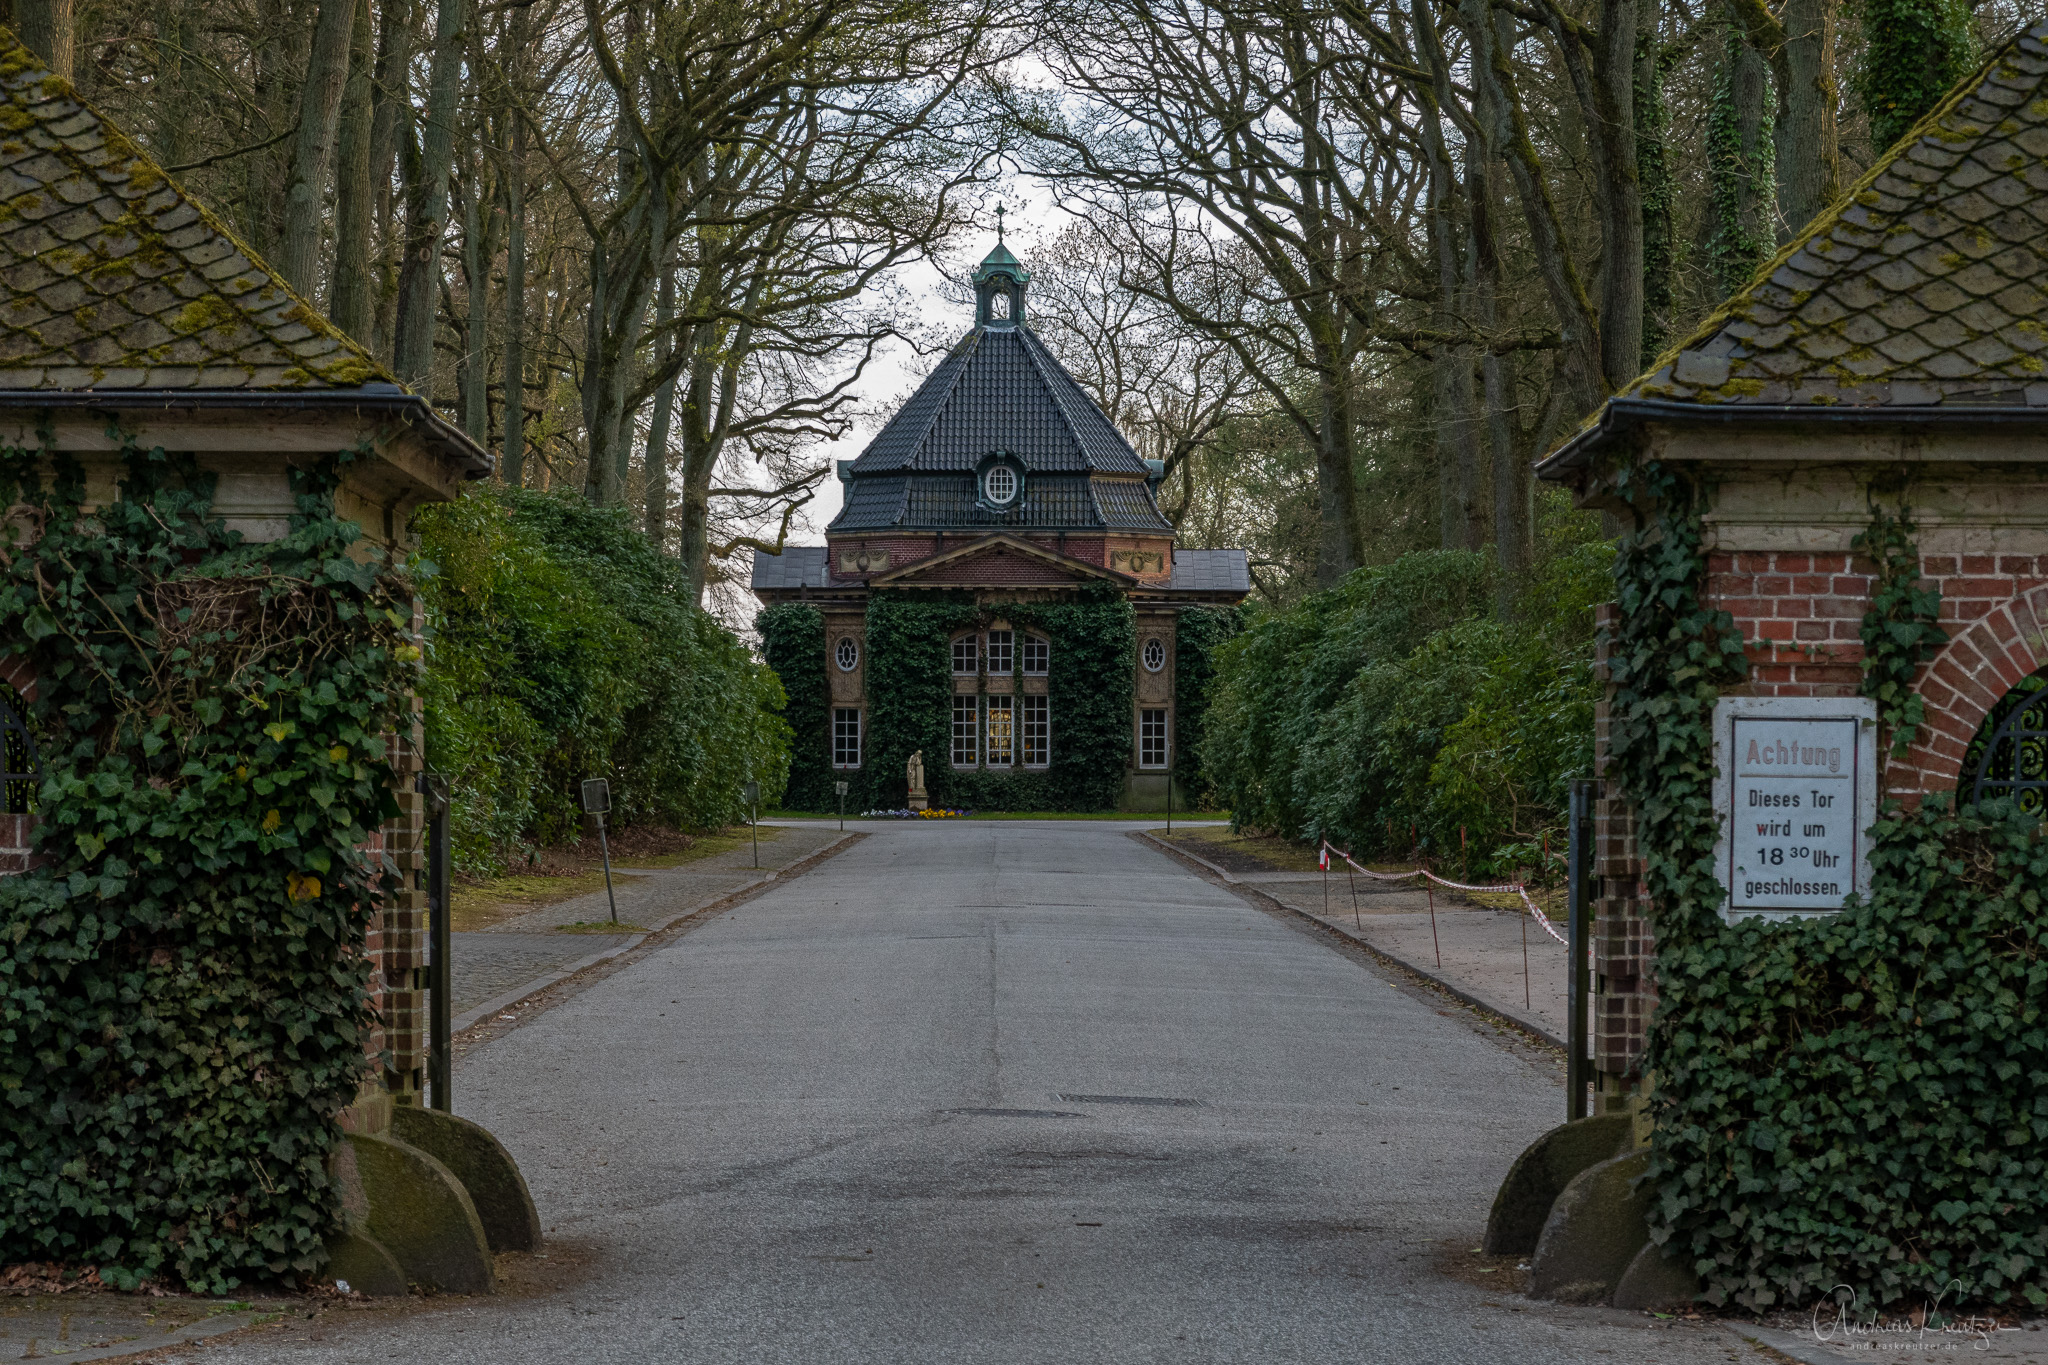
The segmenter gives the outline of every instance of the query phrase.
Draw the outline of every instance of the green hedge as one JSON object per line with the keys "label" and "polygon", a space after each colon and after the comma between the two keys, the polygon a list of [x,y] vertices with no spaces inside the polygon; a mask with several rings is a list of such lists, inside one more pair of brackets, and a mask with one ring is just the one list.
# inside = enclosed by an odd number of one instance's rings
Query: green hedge
{"label": "green hedge", "polygon": [[249,1280],[293,1280],[318,1270],[341,1210],[327,1167],[339,1111],[354,1099],[367,1065],[366,921],[399,880],[365,845],[396,808],[385,739],[405,714],[421,651],[411,638],[411,588],[333,512],[341,459],[291,474],[296,505],[284,540],[248,547],[213,514],[214,481],[188,458],[128,446],[120,499],[82,510],[88,493],[78,464],[48,451],[0,450],[0,493],[41,526],[40,538],[0,561],[0,639],[39,679],[29,719],[41,747],[39,866],[0,883],[0,1262],[52,1260],[95,1265],[107,1283],[129,1288],[146,1276],[217,1295]]}
{"label": "green hedge", "polygon": [[1537,863],[1545,831],[1561,831],[1569,780],[1589,772],[1593,737],[1592,606],[1609,592],[1609,546],[1571,539],[1568,524],[1506,620],[1496,618],[1498,595],[1488,556],[1464,551],[1418,551],[1386,565],[1358,570],[1333,590],[1311,596],[1288,611],[1260,616],[1219,650],[1214,697],[1200,743],[1203,773],[1239,826],[1332,842],[1354,851],[1406,858],[1413,846],[1480,876]]}
{"label": "green hedge", "polygon": [[1201,753],[1217,675],[1217,651],[1243,628],[1243,612],[1238,608],[1184,608],[1176,618],[1175,646],[1174,779],[1188,802],[1197,809],[1214,809],[1219,798],[1213,783],[1206,780],[1201,767]]}
{"label": "green hedge", "polygon": [[789,729],[778,713],[786,704],[777,679],[733,633],[693,606],[682,565],[654,550],[622,509],[594,507],[574,495],[473,487],[456,501],[421,511],[418,557],[431,642],[423,693],[428,763],[453,778],[452,832],[458,866],[473,872],[495,871],[517,858],[520,843],[555,843],[579,832],[578,784],[590,776],[610,779],[615,823],[651,820],[688,828],[716,827],[744,817],[743,784],[759,779],[765,804],[778,800],[787,774]]}

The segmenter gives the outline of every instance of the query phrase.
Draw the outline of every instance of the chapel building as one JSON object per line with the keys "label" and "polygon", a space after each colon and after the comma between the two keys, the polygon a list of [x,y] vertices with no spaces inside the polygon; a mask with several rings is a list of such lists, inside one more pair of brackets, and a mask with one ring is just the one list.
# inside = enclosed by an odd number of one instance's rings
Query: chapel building
{"label": "chapel building", "polygon": [[1168,800],[1168,772],[1188,772],[1177,758],[1178,707],[1189,704],[1175,678],[1186,643],[1178,619],[1191,608],[1235,609],[1251,590],[1247,557],[1242,549],[1182,549],[1157,500],[1164,462],[1142,458],[1024,321],[1029,271],[1000,243],[975,270],[975,323],[857,459],[838,463],[845,506],[826,528],[826,544],[755,555],[750,586],[765,607],[804,601],[821,613],[829,706],[823,734],[797,733],[793,775],[815,749],[841,777],[870,769],[866,791],[902,785],[901,756],[869,753],[874,707],[867,642],[870,608],[879,596],[969,603],[975,610],[956,619],[943,655],[951,674],[942,693],[944,752],[922,749],[926,771],[1004,776],[1054,769],[1062,760],[1062,706],[1083,700],[1057,696],[1061,670],[1049,632],[1029,627],[1049,604],[1114,595],[1129,603],[1134,627],[1126,667],[1131,701],[1120,805],[1155,810]]}

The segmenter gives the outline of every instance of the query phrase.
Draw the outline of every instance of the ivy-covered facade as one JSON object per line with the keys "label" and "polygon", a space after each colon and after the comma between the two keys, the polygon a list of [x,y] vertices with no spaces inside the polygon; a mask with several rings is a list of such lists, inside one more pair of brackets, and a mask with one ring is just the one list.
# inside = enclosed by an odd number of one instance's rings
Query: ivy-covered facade
{"label": "ivy-covered facade", "polygon": [[[2048,1072],[2048,545],[2048,386],[2040,378],[2048,352],[2048,24],[2034,24],[1939,105],[1727,303],[1537,469],[1625,522],[1613,601],[1603,612],[1591,904],[1592,1060],[1601,1110],[1636,1115],[1647,1146],[1648,1256],[1667,1255],[1712,1302],[1771,1310],[1853,1293],[1857,1317],[1901,1303],[2048,1305],[2048,1116],[2041,1099]],[[1735,758],[1716,749],[1716,708],[1863,716],[1882,808],[1858,831],[1868,868],[1836,910],[1746,913],[1731,896],[1744,831],[1769,832],[1734,804]]]}
{"label": "ivy-covered facade", "polygon": [[468,1195],[421,1147],[462,1121],[424,1110],[428,1055],[426,809],[416,689],[424,650],[407,558],[410,514],[491,472],[491,459],[338,330],[35,55],[0,33],[0,492],[9,508],[0,576],[0,721],[7,756],[0,854],[0,1092],[0,1260],[94,1264],[105,1282],[130,1287],[147,1280],[223,1295],[239,1285],[341,1275],[371,1293],[403,1292],[409,1280],[470,1292],[490,1289],[490,1250],[474,1217],[435,1243],[433,1265],[370,1229]]}
{"label": "ivy-covered facade", "polygon": [[845,506],[826,530],[826,544],[756,555],[752,578],[766,658],[784,682],[794,740],[786,805],[794,809],[836,809],[836,782],[847,782],[846,809],[901,808],[909,798],[907,761],[920,753],[932,805],[994,810],[1153,810],[1197,796],[1192,765],[1210,678],[1209,650],[1230,636],[1251,583],[1243,550],[1181,549],[1156,497],[1164,465],[1141,458],[1024,322],[1029,272],[1000,243],[977,270],[975,324],[858,458],[840,464]]}

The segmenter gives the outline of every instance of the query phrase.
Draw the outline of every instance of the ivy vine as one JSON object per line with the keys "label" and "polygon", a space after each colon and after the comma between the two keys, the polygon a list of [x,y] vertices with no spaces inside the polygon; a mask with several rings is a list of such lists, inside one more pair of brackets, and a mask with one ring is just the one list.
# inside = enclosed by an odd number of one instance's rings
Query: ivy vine
{"label": "ivy vine", "polygon": [[326,1163],[340,1135],[335,1119],[364,1078],[370,1014],[365,929],[376,904],[401,886],[389,860],[364,848],[396,808],[387,746],[419,673],[409,585],[333,506],[342,470],[360,450],[290,472],[294,509],[281,541],[247,545],[213,513],[214,479],[187,456],[146,449],[122,439],[120,495],[113,502],[89,500],[83,467],[50,447],[0,449],[0,498],[12,506],[10,545],[0,557],[0,639],[37,677],[29,719],[41,750],[36,867],[0,882],[0,1259],[89,1263],[117,1287],[159,1278],[216,1295],[249,1280],[295,1280],[319,1269],[340,1208]]}
{"label": "ivy vine", "polygon": [[[1613,767],[1634,810],[1655,932],[1658,1001],[1643,1062],[1653,1129],[1649,1170],[1651,1234],[1699,1274],[1707,1301],[1758,1310],[1807,1304],[1846,1285],[1865,1314],[1909,1298],[1922,1302],[2048,1305],[2048,1243],[2039,1223],[2048,1187],[2048,996],[2048,830],[2009,801],[1958,811],[1942,796],[1912,811],[1891,807],[1872,831],[1871,890],[1835,914],[1790,922],[1722,921],[1713,850],[1711,711],[1720,690],[1744,677],[1742,644],[1731,617],[1702,603],[1701,488],[1653,461],[1623,474],[1622,490],[1649,513],[1623,542],[1615,569],[1621,620],[1609,636]],[[1939,603],[1915,597],[1909,525],[1875,518],[1868,544],[1886,556],[1871,612],[1881,675],[1893,676],[1931,637],[1891,633],[1891,625],[1925,619]]]}
{"label": "ivy vine", "polygon": [[1861,694],[1876,701],[1893,758],[1905,756],[1925,719],[1925,701],[1912,685],[1918,670],[1949,638],[1939,623],[1941,595],[1938,585],[1922,585],[1920,556],[1913,537],[1916,530],[1905,507],[1895,516],[1872,501],[1869,526],[1853,540],[1853,549],[1874,564],[1869,606],[1859,628],[1864,650]]}

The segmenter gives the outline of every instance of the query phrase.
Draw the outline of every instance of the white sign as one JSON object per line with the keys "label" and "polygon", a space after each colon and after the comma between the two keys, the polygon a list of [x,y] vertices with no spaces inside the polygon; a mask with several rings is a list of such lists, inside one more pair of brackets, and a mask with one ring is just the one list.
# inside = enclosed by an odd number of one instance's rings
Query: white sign
{"label": "white sign", "polygon": [[1784,916],[1838,911],[1848,895],[1868,888],[1868,832],[1877,814],[1875,702],[1864,698],[1725,698],[1715,707],[1715,802],[1721,832],[1716,851],[1717,874],[1729,894],[1723,912],[1731,920],[1755,915]]}

